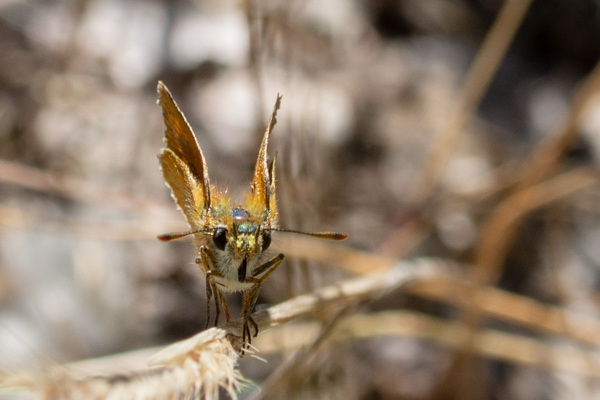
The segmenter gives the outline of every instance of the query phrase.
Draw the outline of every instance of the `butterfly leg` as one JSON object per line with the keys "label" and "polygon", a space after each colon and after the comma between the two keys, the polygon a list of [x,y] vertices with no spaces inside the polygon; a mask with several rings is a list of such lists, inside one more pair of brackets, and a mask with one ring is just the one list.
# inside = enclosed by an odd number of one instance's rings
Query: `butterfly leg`
{"label": "butterfly leg", "polygon": [[[252,337],[258,336],[258,326],[251,315],[258,297],[262,284],[268,277],[281,263],[284,257],[284,254],[279,254],[257,268],[252,272],[252,276],[247,278],[245,282],[251,282],[255,284],[248,290],[243,293],[243,303],[242,312],[244,321],[242,331],[242,338],[244,343],[250,343]],[[250,324],[254,329],[254,335],[251,334]]]}
{"label": "butterfly leg", "polygon": [[[221,307],[225,314],[226,320],[226,322],[230,322],[230,315],[225,298],[222,291],[218,290],[217,292],[219,301],[221,305]],[[215,321],[215,326],[217,325],[217,321]],[[215,287],[216,289],[216,284]],[[216,301],[216,296],[215,299]]]}
{"label": "butterfly leg", "polygon": [[206,317],[205,330],[209,328],[211,309],[210,304],[213,293],[212,286],[210,280],[210,275],[206,274],[205,288],[206,292]]}
{"label": "butterfly leg", "polygon": [[270,260],[262,265],[256,268],[251,274],[253,278],[257,279],[261,283],[265,281],[271,273],[275,271],[275,270],[280,264],[284,258],[284,254],[279,254]]}
{"label": "butterfly leg", "polygon": [[216,312],[214,326],[217,326],[222,308],[225,314],[228,323],[230,319],[230,314],[226,302],[222,293],[218,288],[214,279],[216,269],[210,266],[217,266],[217,260],[208,247],[202,246],[200,249],[200,259],[196,259],[196,262],[206,275],[207,311],[206,316],[207,314],[205,330],[208,328],[210,321],[210,300],[214,297],[215,308]]}
{"label": "butterfly leg", "polygon": [[[260,291],[261,285],[260,281],[256,280],[255,284],[248,290],[243,293],[243,306],[242,311],[243,317],[242,338],[243,344],[250,344],[252,336],[250,327],[250,323],[253,327],[255,332],[255,337],[258,333],[258,326],[252,317],[251,314],[258,297]],[[247,281],[251,280],[253,278],[247,278]]]}

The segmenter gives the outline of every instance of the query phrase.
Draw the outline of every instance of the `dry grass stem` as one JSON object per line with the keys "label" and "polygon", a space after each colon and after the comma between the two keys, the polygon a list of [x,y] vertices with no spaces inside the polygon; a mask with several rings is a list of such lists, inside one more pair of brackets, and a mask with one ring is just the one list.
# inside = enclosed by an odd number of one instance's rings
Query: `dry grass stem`
{"label": "dry grass stem", "polygon": [[397,263],[397,259],[376,254],[357,250],[342,244],[301,236],[288,236],[280,235],[275,244],[285,254],[290,257],[317,263],[322,265],[336,267],[358,276],[375,275],[386,272]]}
{"label": "dry grass stem", "polygon": [[174,231],[182,225],[177,222],[165,222],[162,218],[143,220],[138,219],[88,220],[77,218],[53,218],[47,215],[41,215],[31,211],[0,204],[0,226],[12,229],[27,230],[34,230],[38,232],[49,232],[79,239],[90,239],[108,241],[125,241],[156,240],[155,232],[165,229],[165,226],[172,226]]}
{"label": "dry grass stem", "polygon": [[[482,315],[495,318],[529,328],[543,334],[554,334],[580,342],[586,345],[600,346],[600,338],[597,333],[600,329],[600,322],[597,318],[571,312],[559,307],[544,304],[532,299],[490,287],[480,286],[459,281],[439,280],[431,280],[426,282],[416,284],[407,289],[410,293],[439,301],[455,306],[460,309],[468,308]],[[476,304],[471,300],[475,297],[477,300]]]}
{"label": "dry grass stem", "polygon": [[[527,365],[556,372],[565,372],[577,374],[585,377],[600,378],[600,364],[594,359],[600,355],[559,340],[549,338],[545,340],[491,329],[482,329],[471,336],[468,326],[457,321],[438,318],[410,311],[390,311],[372,314],[361,314],[344,317],[335,327],[329,339],[332,344],[352,340],[373,338],[383,336],[401,336],[428,340],[449,349],[460,351],[470,351],[482,357],[518,364]],[[268,332],[256,342],[262,353],[289,351],[313,344],[319,334],[322,325],[316,321],[279,327]],[[473,341],[467,346],[468,339]]]}
{"label": "dry grass stem", "polygon": [[566,119],[561,126],[559,126],[555,132],[549,134],[546,140],[538,145],[531,156],[524,164],[522,169],[520,181],[517,188],[522,189],[533,185],[552,173],[556,169],[556,165],[560,159],[568,149],[576,140],[580,132],[578,125],[583,115],[587,112],[590,102],[594,100],[594,96],[600,89],[600,63],[598,63],[582,84],[573,99]]}
{"label": "dry grass stem", "polygon": [[[546,332],[561,334],[588,344],[599,344],[595,336],[600,322],[592,318],[568,314],[559,308],[546,306],[529,299],[485,287],[478,287],[452,280],[457,265],[440,260],[424,258],[409,262],[402,262],[382,274],[354,279],[319,289],[312,293],[299,296],[253,315],[262,334],[254,342],[266,353],[309,345],[316,346],[324,341],[315,341],[318,336],[334,342],[388,335],[414,337],[433,341],[448,348],[493,359],[533,366],[554,371],[567,372],[595,378],[600,377],[600,370],[587,351],[568,344],[548,344],[536,339],[484,329],[472,331],[467,324],[432,317],[412,312],[392,312],[344,317],[324,331],[320,322],[294,324],[285,342],[274,338],[284,331],[288,322],[314,314],[332,305],[343,306],[359,301],[378,297],[395,288],[411,285],[410,292],[439,300],[461,307],[468,307],[464,302],[476,292],[478,301],[474,309]],[[4,380],[4,385],[26,387],[38,393],[42,399],[111,398],[165,399],[170,398],[217,398],[219,390],[223,387],[234,399],[244,380],[236,368],[237,359],[242,351],[240,334],[242,319],[208,330],[162,349],[150,359],[151,369],[108,373],[90,376],[82,370],[102,370],[101,364],[91,362],[71,364],[68,368],[53,367],[43,375],[14,375]],[[568,328],[567,323],[579,326],[577,331]],[[149,354],[147,349],[133,358]],[[302,358],[309,355],[310,351],[296,356]],[[108,361],[108,366],[116,364]]]}
{"label": "dry grass stem", "polygon": [[565,173],[547,181],[520,191],[507,198],[496,207],[485,225],[483,226],[476,252],[475,261],[478,277],[485,282],[493,282],[499,273],[505,256],[520,225],[528,215],[555,201],[559,200],[578,191],[597,184],[598,178],[596,172],[587,168],[583,168]]}
{"label": "dry grass stem", "polygon": [[[407,262],[401,262],[385,273],[375,276],[371,276],[353,279],[318,289],[311,293],[299,296],[252,315],[259,328],[259,332],[263,332],[268,329],[288,322],[297,319],[312,315],[333,304],[337,304],[341,306],[358,301],[377,298],[394,289],[424,280],[451,276],[456,268],[456,264],[432,258],[425,258]],[[193,348],[203,340],[204,333],[215,329],[224,332],[236,350],[241,351],[241,318],[217,328],[213,328],[170,346],[160,353],[177,355]]]}
{"label": "dry grass stem", "polygon": [[219,399],[219,390],[224,389],[233,399],[237,398],[236,393],[245,381],[235,367],[238,356],[222,330],[212,329],[197,335],[193,346],[173,345],[162,351],[152,358],[153,368],[144,370],[119,373],[101,376],[88,376],[71,368],[53,367],[43,374],[23,374],[6,378],[2,384],[7,387],[24,387],[36,393],[40,399],[49,400],[60,399]]}
{"label": "dry grass stem", "polygon": [[[478,286],[464,281],[444,279],[432,279],[407,287],[409,293],[453,305],[460,309],[470,308],[483,315],[491,316],[545,333],[558,334],[587,344],[600,345],[600,340],[596,332],[600,331],[600,323],[597,319],[569,312],[561,308],[544,304],[529,298],[486,286]],[[392,258],[363,252],[339,245],[335,245],[308,238],[300,238],[296,241],[285,238],[281,244],[287,253],[314,262],[319,262],[328,265],[332,264],[349,272],[364,276],[389,270],[396,261]],[[510,225],[512,220],[520,215],[545,204],[582,187],[586,187],[594,182],[595,177],[590,171],[579,170],[566,177],[548,182],[546,186],[537,186],[530,191],[521,195],[503,209],[507,210],[497,219],[497,223]],[[471,295],[476,296],[477,302],[472,301]],[[575,178],[571,182],[568,177]],[[365,269],[365,265],[372,266]],[[578,329],[571,328],[576,325]]]}
{"label": "dry grass stem", "polygon": [[[525,15],[531,4],[531,0],[510,0],[505,3],[489,31],[470,69],[454,107],[445,126],[437,134],[428,150],[418,177],[412,189],[409,202],[420,207],[431,197],[438,185],[447,164],[459,143],[467,125],[472,118],[498,69]],[[431,230],[423,227],[419,220],[412,217],[409,222],[393,232],[381,246],[381,250],[399,257],[404,256],[429,236]]]}
{"label": "dry grass stem", "polygon": [[439,344],[455,350],[472,352],[483,357],[515,363],[529,365],[554,371],[575,373],[587,377],[600,378],[600,364],[593,359],[599,354],[590,353],[588,349],[581,349],[567,343],[555,342],[549,338],[550,345],[541,340],[493,330],[483,329],[477,332],[471,332],[468,326],[457,321],[446,320],[409,312],[392,312],[379,314],[353,316],[341,322],[338,329],[338,335],[334,335],[334,340],[342,340],[350,338],[366,338],[381,335],[402,335],[431,340]]}
{"label": "dry grass stem", "polygon": [[293,381],[304,375],[309,371],[314,360],[318,358],[319,353],[330,340],[336,331],[339,324],[352,307],[350,305],[340,308],[334,317],[326,322],[320,325],[318,334],[312,336],[312,340],[304,346],[302,350],[297,352],[292,356],[287,358],[262,385],[260,392],[252,396],[252,400],[268,399],[285,397],[285,388],[282,394],[282,388],[293,387]]}
{"label": "dry grass stem", "polygon": [[[235,368],[239,354],[243,352],[248,353],[248,349],[243,350],[241,336],[242,320],[238,319],[221,327],[209,329],[190,338],[170,345],[151,358],[150,363],[153,367],[149,370],[90,377],[60,368],[52,368],[51,373],[41,377],[30,375],[13,376],[4,381],[5,386],[24,386],[40,394],[43,399],[115,398],[157,399],[178,398],[199,398],[203,396],[209,399],[217,397],[219,388],[224,388],[232,397],[243,382],[243,378]],[[359,278],[322,288],[310,294],[300,296],[253,315],[261,332],[292,320],[313,314],[332,304],[344,305],[380,296],[395,288],[426,279],[449,275],[453,268],[449,263],[433,259],[423,259],[412,262],[402,262],[382,275]]]}
{"label": "dry grass stem", "polygon": [[458,97],[455,108],[450,114],[450,118],[444,129],[437,135],[430,149],[418,179],[413,189],[412,200],[414,204],[420,204],[430,197],[437,186],[448,161],[453,153],[467,124],[472,117],[491,82],[531,3],[531,0],[510,0],[505,3],[485,39],[468,73],[461,92]]}
{"label": "dry grass stem", "polygon": [[90,205],[115,207],[124,210],[139,213],[149,213],[156,212],[162,214],[170,215],[171,209],[157,204],[146,198],[136,197],[130,194],[105,187],[99,186],[84,180],[71,177],[59,176],[53,173],[5,160],[0,160],[0,182],[38,191],[45,193],[58,195]]}

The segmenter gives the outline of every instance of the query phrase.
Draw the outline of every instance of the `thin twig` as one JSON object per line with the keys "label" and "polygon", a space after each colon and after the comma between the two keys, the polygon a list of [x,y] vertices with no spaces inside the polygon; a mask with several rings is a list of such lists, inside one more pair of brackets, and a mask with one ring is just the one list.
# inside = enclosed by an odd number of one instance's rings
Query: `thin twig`
{"label": "thin twig", "polygon": [[87,204],[106,207],[107,206],[137,213],[148,212],[169,215],[168,208],[146,198],[136,197],[130,194],[107,187],[103,187],[75,177],[63,176],[21,164],[0,159],[0,183],[9,184],[46,193],[60,196]]}
{"label": "thin twig", "polygon": [[[460,322],[426,315],[412,311],[395,311],[345,316],[336,326],[329,339],[333,343],[372,338],[383,336],[398,337],[408,337],[429,340],[446,348],[462,351],[472,351],[478,355],[491,359],[529,366],[552,371],[573,373],[586,377],[600,379],[600,365],[594,358],[600,356],[597,350],[591,351],[564,341],[559,341],[554,338],[545,340],[491,329],[483,329],[470,335],[468,326]],[[303,332],[301,335],[295,335],[296,342],[279,351],[288,350],[312,344],[319,333],[319,322],[307,322],[274,329],[265,335],[264,341],[276,342],[275,337],[288,337],[293,334],[290,330]],[[472,346],[466,346],[466,340],[473,340]]]}
{"label": "thin twig", "polygon": [[[399,262],[396,266],[385,273],[375,276],[369,276],[350,280],[321,288],[309,294],[301,295],[265,310],[253,314],[253,318],[257,324],[260,332],[293,320],[309,316],[334,303],[342,305],[347,302],[351,302],[379,297],[396,288],[427,279],[447,277],[453,273],[457,266],[456,264],[438,259],[428,258],[424,258],[408,262]],[[241,350],[241,330],[243,320],[239,318],[216,329],[222,329],[228,336],[236,349]],[[192,348],[203,332],[174,345]],[[170,351],[170,346],[157,355],[154,361],[168,359]]]}
{"label": "thin twig", "polygon": [[518,185],[516,190],[526,188],[540,181],[553,173],[556,168],[559,161],[566,151],[572,146],[579,136],[580,131],[578,127],[583,115],[588,111],[589,105],[595,101],[595,96],[600,89],[600,63],[597,63],[594,69],[586,78],[575,95],[571,103],[570,109],[566,119],[555,131],[548,134],[547,139],[538,145],[528,160],[524,163]]}
{"label": "thin twig", "polygon": [[590,187],[598,182],[597,173],[587,168],[581,168],[558,176],[547,181],[520,191],[506,199],[498,205],[482,229],[479,243],[476,249],[475,263],[478,277],[485,282],[495,282],[496,278],[500,272],[503,261],[516,232],[525,218],[533,212],[551,203],[561,199],[578,191]]}
{"label": "thin twig", "polygon": [[275,394],[283,388],[290,387],[290,382],[302,375],[305,375],[310,366],[311,360],[314,360],[319,352],[330,339],[337,330],[338,323],[344,319],[352,308],[351,304],[337,311],[336,315],[325,324],[321,324],[321,328],[319,334],[312,338],[311,342],[307,343],[307,347],[298,352],[283,362],[268,378],[262,385],[260,392],[251,397],[251,400],[260,400],[274,398],[278,398]]}
{"label": "thin twig", "polygon": [[430,197],[437,186],[447,163],[453,153],[466,126],[476,110],[491,82],[532,1],[530,0],[509,0],[504,5],[485,39],[479,52],[469,71],[461,92],[458,97],[454,111],[450,115],[450,119],[444,128],[435,139],[430,149],[411,198],[413,203],[420,204]]}

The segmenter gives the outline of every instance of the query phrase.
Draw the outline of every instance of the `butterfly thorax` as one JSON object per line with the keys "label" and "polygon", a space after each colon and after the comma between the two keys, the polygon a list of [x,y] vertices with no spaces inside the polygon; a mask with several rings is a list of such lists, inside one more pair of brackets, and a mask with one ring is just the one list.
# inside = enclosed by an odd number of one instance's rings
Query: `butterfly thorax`
{"label": "butterfly thorax", "polygon": [[210,228],[207,232],[196,234],[196,245],[208,247],[216,259],[214,265],[204,267],[217,269],[216,281],[224,292],[245,291],[254,284],[248,278],[253,277],[252,273],[261,264],[264,252],[268,247],[271,241],[271,231],[273,227],[268,214],[264,211],[250,203],[243,205],[234,206],[226,196],[215,196],[216,200],[206,216],[204,228]]}

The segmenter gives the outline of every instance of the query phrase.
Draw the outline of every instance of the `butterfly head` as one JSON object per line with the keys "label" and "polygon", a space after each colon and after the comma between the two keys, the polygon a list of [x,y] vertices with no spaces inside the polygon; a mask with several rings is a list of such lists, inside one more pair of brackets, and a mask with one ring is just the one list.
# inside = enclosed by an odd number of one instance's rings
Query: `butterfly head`
{"label": "butterfly head", "polygon": [[212,245],[215,255],[223,260],[228,260],[237,267],[238,275],[237,280],[241,282],[245,280],[248,271],[256,264],[263,253],[269,246],[271,242],[271,235],[270,230],[266,229],[261,219],[251,215],[249,211],[241,207],[237,207],[232,209],[226,224],[216,228],[212,234]]}

